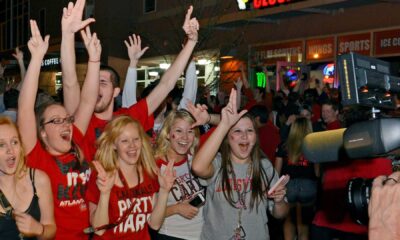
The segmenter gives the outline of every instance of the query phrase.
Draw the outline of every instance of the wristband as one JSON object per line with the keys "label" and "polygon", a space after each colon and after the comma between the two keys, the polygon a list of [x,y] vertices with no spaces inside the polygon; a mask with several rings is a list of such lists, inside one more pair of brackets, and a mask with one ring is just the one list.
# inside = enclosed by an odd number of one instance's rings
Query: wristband
{"label": "wristband", "polygon": [[89,62],[95,63],[99,63],[100,61],[101,60],[95,61],[89,60]]}

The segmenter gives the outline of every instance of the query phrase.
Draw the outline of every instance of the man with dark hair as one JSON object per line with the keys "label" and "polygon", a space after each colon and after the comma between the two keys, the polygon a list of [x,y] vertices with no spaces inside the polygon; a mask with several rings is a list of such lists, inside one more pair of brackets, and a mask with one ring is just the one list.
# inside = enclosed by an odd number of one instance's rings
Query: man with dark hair
{"label": "man with dark hair", "polygon": [[278,146],[281,140],[279,133],[279,131],[273,124],[269,119],[269,112],[266,106],[261,105],[257,105],[252,107],[249,111],[250,115],[251,115],[255,118],[256,126],[258,129],[259,140],[261,149],[271,162],[274,164],[275,158],[275,153]]}
{"label": "man with dark hair", "polygon": [[[89,150],[94,156],[95,146],[95,142],[102,132],[107,123],[112,119],[114,115],[128,115],[138,120],[146,131],[152,128],[154,124],[153,114],[174,87],[179,77],[183,71],[197,43],[199,26],[198,22],[195,18],[191,18],[193,7],[191,6],[187,12],[183,28],[188,38],[187,42],[171,66],[163,75],[159,83],[150,93],[146,98],[142,99],[134,105],[127,108],[122,108],[114,112],[114,102],[121,90],[119,84],[119,78],[115,71],[110,67],[103,67],[100,71],[100,81],[98,96],[93,116],[90,122],[85,136],[85,140],[89,146]],[[81,15],[76,15],[71,23],[63,25],[63,39],[61,43],[61,54],[63,70],[66,69],[68,74],[64,76],[63,80],[65,107],[70,114],[74,113],[79,102],[80,90],[76,74],[74,58],[75,57],[73,36],[87,20],[81,21]],[[64,33],[64,29],[72,28],[66,32],[69,34]],[[78,25],[77,29],[69,25]]]}
{"label": "man with dark hair", "polygon": [[10,89],[4,93],[4,105],[6,110],[4,112],[0,113],[0,116],[4,116],[8,117],[14,122],[16,122],[17,118],[18,99],[19,95],[19,91],[13,88]]}

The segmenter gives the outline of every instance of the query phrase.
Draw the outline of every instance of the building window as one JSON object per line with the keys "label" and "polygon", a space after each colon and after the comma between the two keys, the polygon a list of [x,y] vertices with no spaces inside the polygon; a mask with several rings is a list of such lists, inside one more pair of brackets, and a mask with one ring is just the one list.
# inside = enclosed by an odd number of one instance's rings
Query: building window
{"label": "building window", "polygon": [[30,0],[0,0],[0,51],[9,50],[21,45],[25,45],[29,38],[29,4]]}
{"label": "building window", "polygon": [[38,26],[39,24],[39,29],[44,37],[46,34],[46,9],[41,9],[39,12],[39,19]]}
{"label": "building window", "polygon": [[156,11],[156,0],[144,0],[144,13],[148,13]]}

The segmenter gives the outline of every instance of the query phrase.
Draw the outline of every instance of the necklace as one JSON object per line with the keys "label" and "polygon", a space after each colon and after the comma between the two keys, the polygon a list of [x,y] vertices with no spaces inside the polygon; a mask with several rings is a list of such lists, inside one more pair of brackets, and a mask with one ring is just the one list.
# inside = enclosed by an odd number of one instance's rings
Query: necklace
{"label": "necklace", "polygon": [[231,236],[231,240],[245,240],[246,238],[246,233],[242,225],[242,214],[243,210],[247,210],[246,204],[246,200],[247,190],[251,181],[252,167],[251,162],[250,162],[247,167],[246,176],[243,189],[242,192],[240,192],[235,172],[233,168],[232,169],[232,175],[234,187],[238,197],[238,200],[236,204],[236,208],[238,209],[238,220],[236,228],[234,228],[234,232],[232,238]]}

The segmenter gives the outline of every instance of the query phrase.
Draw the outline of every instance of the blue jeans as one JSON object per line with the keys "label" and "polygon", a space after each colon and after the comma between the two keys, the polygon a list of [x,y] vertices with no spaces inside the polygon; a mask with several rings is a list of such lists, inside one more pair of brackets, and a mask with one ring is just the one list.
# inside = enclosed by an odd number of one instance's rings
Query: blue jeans
{"label": "blue jeans", "polygon": [[317,181],[315,180],[303,178],[294,178],[289,180],[289,182],[287,186],[287,194],[288,202],[291,203],[309,204],[313,204],[315,202],[317,195]]}

